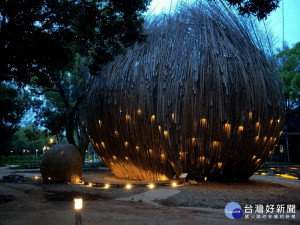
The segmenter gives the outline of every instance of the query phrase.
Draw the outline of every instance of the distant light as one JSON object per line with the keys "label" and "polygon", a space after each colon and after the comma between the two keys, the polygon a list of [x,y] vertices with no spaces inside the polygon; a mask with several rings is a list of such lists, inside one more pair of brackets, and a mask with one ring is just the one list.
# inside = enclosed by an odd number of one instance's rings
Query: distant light
{"label": "distant light", "polygon": [[91,187],[93,186],[93,183],[89,183],[88,186]]}
{"label": "distant light", "polygon": [[274,175],[279,176],[283,178],[293,179],[296,180],[300,178],[297,177],[292,175],[286,174],[276,174]]}
{"label": "distant light", "polygon": [[105,189],[109,189],[111,185],[109,184],[105,184],[104,187]]}
{"label": "distant light", "polygon": [[172,187],[177,187],[177,183],[176,182],[172,182]]}
{"label": "distant light", "polygon": [[55,141],[54,140],[53,138],[50,138],[50,142],[51,144]]}
{"label": "distant light", "polygon": [[155,187],[156,186],[152,183],[147,186],[151,189],[154,189]]}
{"label": "distant light", "polygon": [[207,181],[207,177],[204,177],[204,181]]}
{"label": "distant light", "polygon": [[131,189],[132,187],[132,185],[130,184],[128,184],[124,187],[127,189]]}
{"label": "distant light", "polygon": [[37,180],[40,178],[37,176],[35,176],[34,179]]}
{"label": "distant light", "polygon": [[82,198],[74,198],[74,203],[75,201],[74,205],[74,209],[77,210],[81,210],[82,208]]}

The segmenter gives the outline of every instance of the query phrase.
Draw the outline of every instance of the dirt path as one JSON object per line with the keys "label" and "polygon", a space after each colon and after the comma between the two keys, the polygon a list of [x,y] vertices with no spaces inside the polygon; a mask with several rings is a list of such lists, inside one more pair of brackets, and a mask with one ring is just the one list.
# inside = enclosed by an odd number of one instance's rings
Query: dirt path
{"label": "dirt path", "polygon": [[[105,224],[109,225],[122,224],[134,225],[159,224],[173,225],[180,224],[234,224],[282,224],[300,224],[300,190],[298,189],[299,181],[285,182],[282,178],[272,179],[266,176],[256,176],[246,183],[229,183],[207,182],[192,186],[178,187],[174,189],[170,187],[160,187],[150,191],[147,187],[136,186],[129,191],[121,187],[106,190],[100,187],[89,187],[85,185],[61,184],[44,185],[41,180],[35,180],[31,178],[25,178],[18,181],[7,181],[1,180],[3,174],[10,172],[3,169],[0,179],[0,225],[66,225],[75,223],[73,205],[73,197],[82,196],[84,201],[83,220],[83,225]],[[267,204],[274,203],[297,204],[296,219],[284,220],[260,220],[256,219],[233,221],[227,218],[224,213],[224,206],[231,201],[237,201],[240,205],[251,204]],[[108,171],[97,173],[85,173],[84,178],[90,181],[107,182],[105,181],[127,183],[114,178]],[[30,177],[38,171],[30,174],[27,170],[26,176]]]}
{"label": "dirt path", "polygon": [[[128,201],[119,201],[111,199],[101,200],[89,200],[84,202],[83,219],[84,224],[94,225],[103,224],[115,225],[116,224],[132,225],[139,224],[164,224],[168,225],[181,224],[232,224],[233,221],[226,218],[223,210],[199,209],[186,209],[174,207],[167,207],[163,206],[159,207],[144,203]],[[14,194],[16,198],[14,201],[0,204],[0,225],[33,225],[37,224],[50,225],[63,225],[74,224],[73,201],[48,201],[42,196],[45,194],[42,189],[33,185],[13,184],[9,184],[5,183],[0,186],[1,193]],[[299,221],[276,221],[276,224],[297,224]],[[253,224],[253,221],[241,220],[236,224]],[[260,224],[274,224],[274,221],[260,221]]]}

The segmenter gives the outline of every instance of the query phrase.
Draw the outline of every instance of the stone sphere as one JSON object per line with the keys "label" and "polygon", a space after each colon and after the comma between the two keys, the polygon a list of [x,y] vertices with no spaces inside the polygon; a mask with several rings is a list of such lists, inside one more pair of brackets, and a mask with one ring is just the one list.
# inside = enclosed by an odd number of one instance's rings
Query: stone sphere
{"label": "stone sphere", "polygon": [[83,165],[82,158],[78,150],[74,145],[68,144],[57,144],[50,148],[44,155],[42,159],[40,168],[43,179],[45,183],[69,182],[77,183],[81,180]]}
{"label": "stone sphere", "polygon": [[147,25],[147,41],[141,44],[137,44],[124,55],[118,57],[104,68],[103,75],[92,80],[87,99],[87,124],[91,142],[96,152],[116,176],[144,180],[161,180],[172,179],[185,172],[195,179],[246,180],[269,158],[278,143],[284,120],[283,98],[275,70],[270,64],[263,50],[259,48],[259,40],[251,39],[250,28],[231,13],[211,3],[207,5],[200,4],[171,15],[162,17]]}

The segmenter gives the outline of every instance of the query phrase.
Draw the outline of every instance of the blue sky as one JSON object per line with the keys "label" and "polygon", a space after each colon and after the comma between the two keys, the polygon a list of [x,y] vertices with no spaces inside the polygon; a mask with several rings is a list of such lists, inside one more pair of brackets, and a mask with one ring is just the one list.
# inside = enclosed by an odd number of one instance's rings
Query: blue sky
{"label": "blue sky", "polygon": [[[275,46],[280,48],[282,47],[283,29],[283,16],[282,11],[283,13],[282,7],[284,10],[284,40],[288,43],[289,47],[293,47],[293,45],[300,41],[300,0],[281,0],[278,8],[270,14],[266,21],[266,24],[269,24],[271,30],[274,35],[276,42]],[[149,11],[155,14],[159,14],[161,12],[166,12],[170,11],[170,7],[174,6],[179,0],[152,0],[151,4],[149,8]],[[194,1],[192,0],[186,0],[183,2],[191,3]]]}

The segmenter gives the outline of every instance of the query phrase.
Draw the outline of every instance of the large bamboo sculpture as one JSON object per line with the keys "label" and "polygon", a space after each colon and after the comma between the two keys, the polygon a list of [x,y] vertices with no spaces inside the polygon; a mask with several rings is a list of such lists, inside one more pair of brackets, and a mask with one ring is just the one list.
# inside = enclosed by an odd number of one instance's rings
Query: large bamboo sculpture
{"label": "large bamboo sculpture", "polygon": [[219,7],[199,4],[174,15],[157,19],[147,27],[148,41],[135,47],[104,68],[103,76],[93,80],[88,97],[87,114],[87,121],[90,138],[94,148],[101,158],[117,177],[146,180],[164,180],[177,177],[183,172],[197,179],[247,180],[271,155],[276,145],[283,126],[283,117],[282,96],[275,71],[270,67],[263,52],[257,48],[249,34],[247,27],[241,24],[237,18],[229,12],[222,11]]}

